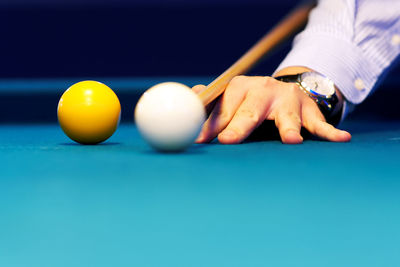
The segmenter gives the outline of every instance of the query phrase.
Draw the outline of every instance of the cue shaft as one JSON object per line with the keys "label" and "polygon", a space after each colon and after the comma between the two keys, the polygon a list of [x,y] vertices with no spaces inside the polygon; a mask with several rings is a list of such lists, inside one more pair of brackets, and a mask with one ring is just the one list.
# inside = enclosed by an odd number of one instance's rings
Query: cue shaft
{"label": "cue shaft", "polygon": [[210,103],[223,93],[231,80],[236,76],[245,74],[258,62],[276,47],[289,38],[303,27],[306,23],[311,10],[315,5],[313,0],[296,8],[270,31],[266,34],[251,48],[229,68],[212,82],[202,91],[198,95],[205,106]]}

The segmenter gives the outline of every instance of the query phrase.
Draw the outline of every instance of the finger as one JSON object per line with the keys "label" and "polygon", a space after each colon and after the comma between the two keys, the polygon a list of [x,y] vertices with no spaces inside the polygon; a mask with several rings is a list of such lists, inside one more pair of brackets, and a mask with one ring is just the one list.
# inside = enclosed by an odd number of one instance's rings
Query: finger
{"label": "finger", "polygon": [[299,98],[299,89],[294,85],[290,84],[286,94],[282,96],[282,100],[280,104],[275,113],[275,123],[279,131],[280,136],[283,143],[288,144],[298,144],[303,142],[303,139],[300,133],[302,124],[301,119],[301,102]]}
{"label": "finger", "polygon": [[270,109],[272,101],[271,94],[271,90],[267,90],[262,84],[258,84],[258,86],[249,90],[244,100],[240,106],[237,110],[234,116],[228,125],[218,136],[219,142],[226,144],[234,144],[242,142],[245,139],[264,121]]}
{"label": "finger", "polygon": [[218,119],[217,117],[220,112],[222,100],[223,96],[221,98],[217,100],[213,106],[211,111],[207,110],[207,114],[209,114],[208,118],[207,119],[204,123],[202,128],[195,142],[198,143],[206,143],[212,141],[213,137],[212,136],[212,132],[216,129],[214,129],[216,122],[214,122]]}
{"label": "finger", "polygon": [[233,117],[236,111],[244,99],[247,91],[248,84],[248,78],[244,76],[237,76],[229,83],[224,93],[218,102],[215,106],[209,117],[204,124],[201,132],[199,136],[195,142],[200,143],[208,142],[212,140],[226,127]]}
{"label": "finger", "polygon": [[303,104],[302,113],[303,126],[312,134],[322,139],[334,142],[347,142],[351,140],[351,134],[346,131],[340,130],[325,121],[325,119],[315,102],[311,101],[307,101]]}
{"label": "finger", "polygon": [[[213,109],[214,109],[216,103],[218,99],[217,97],[217,99],[208,104],[205,108],[205,109],[207,116],[208,117]],[[201,85],[197,85],[192,88],[192,90],[197,94],[199,94],[200,93],[207,88],[207,86]]]}
{"label": "finger", "polygon": [[204,85],[197,85],[193,87],[192,90],[197,94],[198,94],[205,89],[206,89],[206,86]]}

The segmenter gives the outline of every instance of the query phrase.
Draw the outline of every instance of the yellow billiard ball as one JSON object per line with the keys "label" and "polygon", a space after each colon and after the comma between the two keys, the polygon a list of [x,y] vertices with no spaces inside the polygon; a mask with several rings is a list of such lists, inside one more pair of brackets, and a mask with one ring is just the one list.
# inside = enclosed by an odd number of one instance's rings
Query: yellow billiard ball
{"label": "yellow billiard ball", "polygon": [[75,84],[70,87],[65,91],[60,100],[58,106],[57,113],[59,124],[66,135],[73,140],[82,144],[96,144],[104,141],[110,137],[114,133],[118,126],[120,120],[121,106],[117,96],[107,85],[94,81],[83,81]]}

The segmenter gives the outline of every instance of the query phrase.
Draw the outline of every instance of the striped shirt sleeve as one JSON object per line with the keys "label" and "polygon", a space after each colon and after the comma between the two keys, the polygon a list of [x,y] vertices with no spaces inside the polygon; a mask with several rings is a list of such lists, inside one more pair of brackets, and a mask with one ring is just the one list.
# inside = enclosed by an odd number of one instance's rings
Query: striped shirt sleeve
{"label": "striped shirt sleeve", "polygon": [[311,12],[308,23],[304,31],[295,38],[292,49],[276,71],[292,66],[304,66],[319,72],[333,80],[346,99],[346,114],[350,106],[360,103],[374,90],[388,69],[400,54],[400,0],[320,0],[316,8]]}

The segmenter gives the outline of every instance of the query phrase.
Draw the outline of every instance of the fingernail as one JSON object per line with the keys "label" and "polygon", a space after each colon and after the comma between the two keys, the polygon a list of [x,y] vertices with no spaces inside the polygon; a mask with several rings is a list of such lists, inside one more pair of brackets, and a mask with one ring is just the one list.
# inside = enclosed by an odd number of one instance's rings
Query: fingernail
{"label": "fingernail", "polygon": [[284,138],[284,143],[289,144],[298,144],[303,142],[303,138],[297,131],[293,130],[288,130],[285,135]]}
{"label": "fingernail", "polygon": [[234,138],[237,137],[237,133],[235,131],[231,130],[226,130],[222,132],[221,133],[220,135],[224,137],[230,138]]}
{"label": "fingernail", "polygon": [[236,143],[238,140],[238,135],[235,131],[231,130],[225,130],[219,134],[218,138],[221,143],[229,144],[234,143]]}
{"label": "fingernail", "polygon": [[345,131],[341,131],[341,137],[340,137],[343,141],[347,142],[351,140],[351,134]]}
{"label": "fingernail", "polygon": [[200,143],[204,141],[204,134],[202,133],[201,132],[195,141],[196,143]]}

